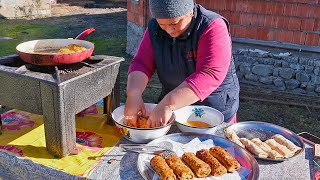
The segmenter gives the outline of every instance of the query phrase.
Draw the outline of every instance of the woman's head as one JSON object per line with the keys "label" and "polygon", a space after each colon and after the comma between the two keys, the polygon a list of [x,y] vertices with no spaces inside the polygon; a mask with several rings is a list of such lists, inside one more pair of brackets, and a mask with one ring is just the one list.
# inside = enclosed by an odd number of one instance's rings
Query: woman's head
{"label": "woman's head", "polygon": [[166,31],[169,35],[173,37],[177,37],[187,30],[190,24],[192,19],[193,13],[194,4],[193,0],[150,0],[149,3],[151,13],[153,17],[157,19],[157,21],[162,29]]}

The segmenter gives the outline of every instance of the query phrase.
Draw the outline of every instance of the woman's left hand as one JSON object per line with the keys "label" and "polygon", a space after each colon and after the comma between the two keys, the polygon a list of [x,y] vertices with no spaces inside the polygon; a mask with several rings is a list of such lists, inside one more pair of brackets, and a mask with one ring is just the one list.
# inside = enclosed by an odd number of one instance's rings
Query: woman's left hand
{"label": "woman's left hand", "polygon": [[173,112],[169,106],[165,106],[160,104],[158,104],[153,110],[149,116],[148,123],[148,127],[152,128],[155,127],[163,126],[163,125],[167,124],[172,116]]}

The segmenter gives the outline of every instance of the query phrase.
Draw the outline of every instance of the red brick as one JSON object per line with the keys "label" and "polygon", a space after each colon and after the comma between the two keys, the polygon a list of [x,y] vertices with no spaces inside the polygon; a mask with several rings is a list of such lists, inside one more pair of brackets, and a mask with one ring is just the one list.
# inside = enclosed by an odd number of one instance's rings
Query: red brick
{"label": "red brick", "polygon": [[[211,3],[211,7],[216,10],[225,10],[226,9],[226,5],[225,1],[221,0],[213,0]],[[207,1],[209,0],[205,0]],[[206,4],[205,2],[204,4]]]}
{"label": "red brick", "polygon": [[282,31],[278,31],[277,34],[277,41],[282,42],[290,42],[291,44],[293,37],[293,31],[281,30]]}
{"label": "red brick", "polygon": [[127,12],[133,12],[132,9],[132,1],[128,1],[127,4]]}
{"label": "red brick", "polygon": [[267,13],[269,4],[271,4],[271,2],[263,1],[261,1],[260,4],[261,8],[260,9],[260,14],[269,14]]}
{"label": "red brick", "polygon": [[265,20],[264,25],[266,27],[272,27],[272,24],[273,16],[265,16]]}
{"label": "red brick", "polygon": [[145,17],[144,19],[143,15],[136,15],[135,18],[135,23],[141,26],[144,26],[144,21]]}
{"label": "red brick", "polygon": [[236,12],[231,12],[230,19],[230,23],[233,24],[240,24],[240,13]]}
{"label": "red brick", "polygon": [[303,45],[305,41],[306,35],[306,33],[304,32],[300,32],[296,31],[293,33],[293,37],[292,42],[296,44],[301,44]]}
{"label": "red brick", "polygon": [[235,37],[235,26],[234,25],[230,25],[230,32],[232,37]]}
{"label": "red brick", "polygon": [[284,6],[283,15],[290,16],[295,16],[296,14],[297,4],[292,4],[286,3]]}
{"label": "red brick", "polygon": [[134,22],[134,13],[130,12],[127,12],[127,20],[131,22]]}
{"label": "red brick", "polygon": [[265,13],[268,14],[273,14],[274,4],[275,3],[270,2],[266,4],[268,5],[267,6],[263,8],[265,8]]}
{"label": "red brick", "polygon": [[248,4],[246,3],[249,1],[245,0],[240,0],[242,1],[237,1],[236,11],[241,12],[247,12],[247,8]]}
{"label": "red brick", "polygon": [[302,19],[293,17],[290,17],[288,27],[289,30],[300,30],[301,25],[302,21]]}
{"label": "red brick", "polygon": [[314,27],[315,19],[304,19],[302,20],[301,29],[303,31],[313,31]]}
{"label": "red brick", "polygon": [[306,34],[305,45],[312,46],[317,46],[319,41],[319,34],[312,33],[308,33]]}
{"label": "red brick", "polygon": [[277,17],[276,26],[277,28],[286,29],[288,28],[289,19],[291,18],[283,16],[279,16]]}
{"label": "red brick", "polygon": [[279,30],[271,29],[270,29],[267,35],[267,40],[274,41],[276,40],[277,31]]}
{"label": "red brick", "polygon": [[315,32],[318,31],[320,32],[320,20],[316,20],[314,24],[313,32],[314,30]]}
{"label": "red brick", "polygon": [[245,37],[245,30],[244,26],[240,26],[236,25],[235,27],[234,25],[235,37]]}
{"label": "red brick", "polygon": [[310,7],[308,16],[312,18],[318,18],[319,20],[320,16],[320,6],[313,5],[315,6]]}
{"label": "red brick", "polygon": [[245,37],[247,38],[256,39],[257,39],[257,29],[258,28],[254,27],[247,26],[246,29]]}
{"label": "red brick", "polygon": [[258,1],[251,1],[252,6],[254,7],[252,11],[254,13],[260,14],[261,12],[261,7],[262,9],[261,2],[260,0]]}
{"label": "red brick", "polygon": [[268,28],[258,28],[257,31],[257,39],[262,40],[268,40],[268,36],[269,30]]}
{"label": "red brick", "polygon": [[296,16],[301,17],[308,17],[310,8],[312,6],[305,4],[299,4],[298,3],[297,8]]}
{"label": "red brick", "polygon": [[240,15],[240,23],[243,25],[250,25],[251,24],[252,14],[242,13]]}
{"label": "red brick", "polygon": [[275,3],[274,6],[273,10],[273,14],[280,15],[284,14],[283,13],[284,5],[283,3]]}
{"label": "red brick", "polygon": [[221,15],[227,19],[229,21],[231,15],[230,11],[223,11],[222,10]]}
{"label": "red brick", "polygon": [[[237,0],[230,0],[226,1],[226,10],[232,11],[236,11]],[[216,0],[211,0],[214,1]]]}

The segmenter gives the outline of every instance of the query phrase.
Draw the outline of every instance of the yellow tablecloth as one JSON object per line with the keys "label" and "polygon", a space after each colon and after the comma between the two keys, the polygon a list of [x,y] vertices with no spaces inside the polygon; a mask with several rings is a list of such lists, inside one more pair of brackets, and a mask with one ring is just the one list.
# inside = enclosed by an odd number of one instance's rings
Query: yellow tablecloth
{"label": "yellow tablecloth", "polygon": [[76,125],[77,147],[81,149],[80,153],[76,155],[72,155],[59,159],[48,153],[46,148],[43,119],[41,115],[37,115],[22,111],[17,110],[13,110],[6,112],[1,115],[4,129],[0,138],[0,150],[9,153],[18,157],[28,159],[32,161],[73,175],[82,176],[87,176],[93,168],[99,164],[101,157],[111,149],[121,138],[121,134],[117,131],[116,126],[111,126],[106,124],[106,115],[102,114],[102,108],[100,107],[93,106],[80,113],[76,117]]}

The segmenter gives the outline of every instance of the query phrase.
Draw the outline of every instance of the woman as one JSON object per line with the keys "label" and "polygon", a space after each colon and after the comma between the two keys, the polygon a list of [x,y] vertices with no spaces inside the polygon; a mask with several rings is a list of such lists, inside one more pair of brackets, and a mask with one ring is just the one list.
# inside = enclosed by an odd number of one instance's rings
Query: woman
{"label": "woman", "polygon": [[128,74],[127,93],[127,97],[125,109],[125,119],[132,124],[136,124],[138,112],[145,113],[144,105],[142,94],[145,89],[150,78],[156,70],[162,86],[162,92],[158,104],[149,116],[148,123],[148,127],[156,127],[166,124],[169,120],[174,110],[193,104],[199,104],[209,106],[217,109],[223,113],[226,122],[231,123],[236,123],[236,114],[239,104],[239,84],[233,61],[231,39],[229,35],[229,26],[227,20],[221,16],[211,11],[207,10],[200,5],[194,3],[193,0],[150,0],[149,3],[151,13],[154,18],[149,21],[148,26],[140,43],[138,50],[131,63]]}

